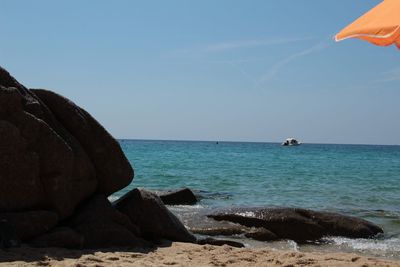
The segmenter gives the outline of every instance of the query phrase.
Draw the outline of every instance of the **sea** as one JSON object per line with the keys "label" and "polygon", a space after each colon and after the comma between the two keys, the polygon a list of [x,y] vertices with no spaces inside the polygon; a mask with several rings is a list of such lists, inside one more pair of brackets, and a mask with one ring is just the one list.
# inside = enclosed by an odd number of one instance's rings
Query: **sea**
{"label": "sea", "polygon": [[266,247],[296,251],[349,252],[378,257],[393,259],[400,259],[400,146],[320,144],[303,144],[299,146],[285,147],[278,143],[178,141],[132,140],[119,140],[122,149],[135,170],[135,178],[129,186],[113,195],[110,199],[116,199],[133,188],[143,188],[156,191],[170,190],[188,187],[201,199],[197,205],[170,206],[171,211],[179,217],[184,223],[189,219],[216,209],[234,207],[297,207],[323,211],[330,211],[358,217],[368,220],[382,227],[386,234],[370,239],[353,239],[341,237],[327,237],[321,242],[313,244],[298,244],[292,241],[264,242],[251,240],[241,236],[232,236],[227,239],[239,241],[250,247]]}

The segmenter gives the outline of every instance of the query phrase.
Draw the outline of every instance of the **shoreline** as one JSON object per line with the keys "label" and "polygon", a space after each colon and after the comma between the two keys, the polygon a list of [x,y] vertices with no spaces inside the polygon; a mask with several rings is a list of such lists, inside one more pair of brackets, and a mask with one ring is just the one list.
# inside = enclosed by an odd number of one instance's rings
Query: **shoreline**
{"label": "shoreline", "polygon": [[0,266],[29,266],[33,265],[40,266],[126,266],[130,265],[145,266],[187,266],[190,264],[197,266],[243,266],[247,265],[256,266],[400,266],[400,261],[388,260],[370,257],[362,256],[350,253],[335,253],[303,252],[280,250],[276,250],[268,248],[234,248],[226,245],[222,246],[202,245],[174,242],[165,242],[158,247],[146,250],[142,248],[122,248],[91,250],[73,250],[57,248],[35,248],[27,247],[15,248],[4,251],[0,251]]}

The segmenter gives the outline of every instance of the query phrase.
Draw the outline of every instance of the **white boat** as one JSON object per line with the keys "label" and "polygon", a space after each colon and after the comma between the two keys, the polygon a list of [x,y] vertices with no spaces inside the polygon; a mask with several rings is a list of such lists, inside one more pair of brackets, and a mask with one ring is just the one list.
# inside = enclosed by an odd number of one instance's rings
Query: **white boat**
{"label": "white boat", "polygon": [[285,140],[286,141],[281,144],[284,146],[297,146],[301,144],[302,143],[298,142],[295,138],[288,138]]}

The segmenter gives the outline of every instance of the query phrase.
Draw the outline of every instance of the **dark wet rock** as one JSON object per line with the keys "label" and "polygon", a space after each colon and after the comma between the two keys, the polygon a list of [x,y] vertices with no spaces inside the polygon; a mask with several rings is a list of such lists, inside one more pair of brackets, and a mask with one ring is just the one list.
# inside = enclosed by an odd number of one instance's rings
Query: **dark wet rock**
{"label": "dark wet rock", "polygon": [[70,220],[68,224],[80,234],[84,237],[83,248],[87,248],[126,247],[124,246],[137,247],[145,247],[149,245],[146,241],[138,237],[140,234],[139,229],[134,225],[132,223],[126,215],[114,209],[111,204],[104,195],[96,195],[88,200],[76,211],[74,216]]}
{"label": "dark wet rock", "polygon": [[225,240],[210,238],[203,238],[205,239],[201,239],[197,240],[197,244],[202,245],[206,245],[206,244],[210,245],[219,246],[228,245],[234,247],[241,248],[245,247],[244,244],[243,244],[239,242],[229,240]]}
{"label": "dark wet rock", "polygon": [[247,227],[241,225],[226,221],[217,221],[206,216],[212,212],[212,210],[203,208],[197,209],[193,210],[191,209],[184,211],[182,211],[177,214],[178,218],[182,221],[187,229],[191,232],[195,234],[205,235],[212,236],[222,235],[226,236],[237,235],[245,233]]}
{"label": "dark wet rock", "polygon": [[[267,230],[263,228],[259,228],[249,227],[239,224],[227,221],[217,221],[206,216],[213,211],[209,210],[203,210],[198,213],[189,213],[188,215],[180,214],[181,218],[184,222],[186,226],[192,233],[201,235],[206,236],[228,236],[243,235],[248,234],[250,238],[255,237],[254,239],[258,238],[261,239],[267,239]],[[273,236],[268,236],[272,239],[273,239]]]}
{"label": "dark wet rock", "polygon": [[129,217],[133,224],[139,227],[141,234],[145,239],[154,240],[164,238],[172,241],[189,242],[195,242],[196,238],[190,233],[174,214],[171,213],[165,206],[159,197],[154,193],[144,190],[134,189],[126,194],[116,201],[113,204],[115,208]]}
{"label": "dark wet rock", "polygon": [[227,226],[229,227],[223,226],[199,227],[190,227],[189,229],[192,233],[197,234],[213,236],[219,236],[217,235],[228,236],[237,235],[242,234],[246,232],[246,227],[231,225],[233,226]]}
{"label": "dark wet rock", "polygon": [[239,208],[219,212],[209,215],[209,217],[219,221],[223,220],[237,223],[249,227],[265,228],[274,234],[280,239],[290,239],[299,242],[304,242],[318,240],[325,236],[341,236],[353,238],[368,238],[384,231],[381,228],[365,220],[349,216],[326,212],[318,212],[309,210],[293,208]]}
{"label": "dark wet rock", "polygon": [[159,196],[165,205],[192,205],[197,203],[198,201],[194,193],[188,188],[185,188],[177,190],[161,193],[163,194],[159,194]]}
{"label": "dark wet rock", "polygon": [[0,249],[2,249],[16,247],[20,246],[20,240],[16,233],[14,226],[9,223],[5,220],[0,220]]}
{"label": "dark wet rock", "polygon": [[249,227],[244,226],[239,224],[226,221],[217,221],[206,216],[212,211],[208,210],[202,210],[199,212],[193,214],[191,211],[188,215],[180,214],[181,219],[190,232],[201,235],[208,236],[229,236],[240,235],[254,231],[254,229]]}
{"label": "dark wet rock", "polygon": [[18,239],[24,241],[28,240],[34,237],[45,233],[51,229],[57,224],[58,220],[58,215],[54,212],[40,210],[36,211],[16,212],[0,213],[0,220],[7,223],[12,226]]}
{"label": "dark wet rock", "polygon": [[246,233],[245,234],[246,237],[249,238],[260,241],[270,241],[277,240],[279,239],[277,235],[270,231],[264,228],[255,228],[257,229],[252,229]]}
{"label": "dark wet rock", "polygon": [[42,235],[36,238],[29,242],[29,245],[36,247],[56,247],[74,249],[78,249],[82,248],[84,241],[84,237],[74,230],[70,228],[66,227],[57,227],[49,232]]}
{"label": "dark wet rock", "polygon": [[268,230],[264,228],[247,227],[239,224],[226,221],[217,221],[213,220],[209,221],[205,218],[197,217],[197,222],[190,222],[189,230],[193,233],[202,235],[211,236],[225,236],[244,235],[249,238],[261,241],[270,241],[279,239],[275,234]]}

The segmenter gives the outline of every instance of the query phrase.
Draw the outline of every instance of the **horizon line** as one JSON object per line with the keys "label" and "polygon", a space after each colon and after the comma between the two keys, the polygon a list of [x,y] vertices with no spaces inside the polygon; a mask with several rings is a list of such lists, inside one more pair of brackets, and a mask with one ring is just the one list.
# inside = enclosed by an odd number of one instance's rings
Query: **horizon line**
{"label": "horizon line", "polygon": [[[230,140],[203,140],[181,139],[157,139],[135,138],[115,138],[116,140],[127,141],[149,141],[182,142],[213,142],[213,143],[217,142],[222,143],[220,142],[229,143],[257,143],[276,144],[280,144],[283,142],[275,141],[240,141],[234,140],[236,141]],[[364,143],[333,143],[313,142],[301,142],[302,145],[308,145],[306,144],[313,145],[345,145],[366,146],[400,146],[400,144],[376,144],[372,143],[368,144]]]}

